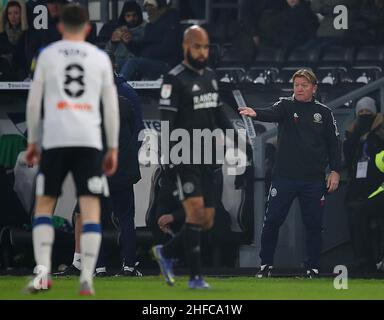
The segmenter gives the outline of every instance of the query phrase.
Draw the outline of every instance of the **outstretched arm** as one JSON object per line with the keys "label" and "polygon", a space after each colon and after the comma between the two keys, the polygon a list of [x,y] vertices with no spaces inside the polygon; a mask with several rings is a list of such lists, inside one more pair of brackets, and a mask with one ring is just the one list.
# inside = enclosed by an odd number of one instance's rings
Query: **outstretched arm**
{"label": "outstretched arm", "polygon": [[243,107],[239,108],[239,114],[241,115],[248,116],[254,118],[259,121],[268,122],[282,122],[284,118],[283,115],[283,111],[282,104],[281,100],[280,100],[271,107],[270,108],[262,109],[255,109],[248,107]]}

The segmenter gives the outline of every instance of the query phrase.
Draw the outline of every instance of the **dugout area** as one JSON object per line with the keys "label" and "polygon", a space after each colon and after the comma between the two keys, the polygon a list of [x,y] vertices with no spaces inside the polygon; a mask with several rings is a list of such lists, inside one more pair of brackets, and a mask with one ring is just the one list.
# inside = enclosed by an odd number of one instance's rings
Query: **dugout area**
{"label": "dugout area", "polygon": [[[233,177],[223,175],[222,202],[231,219],[230,232],[217,250],[210,254],[205,264],[208,274],[216,275],[225,274],[253,274],[260,263],[258,256],[260,236],[268,188],[268,161],[274,161],[268,148],[272,148],[276,134],[276,127],[272,124],[255,124],[256,135],[252,163],[240,187],[236,189]],[[34,171],[21,164],[17,165],[17,156],[9,161],[1,172],[1,206],[0,235],[1,269],[3,274],[27,274],[34,267],[30,224],[33,199]],[[325,212],[322,260],[322,268],[325,274],[331,274],[335,265],[351,263],[352,259],[346,211],[343,201],[346,188],[345,181],[342,176],[340,190],[328,198]],[[243,120],[237,115],[236,110],[238,102],[234,95],[234,90],[239,90],[246,104],[258,107],[265,107],[276,101],[277,97],[291,95],[291,84],[278,84],[238,83],[221,81],[220,89],[226,113],[236,128],[247,128]],[[138,243],[137,257],[141,267],[146,274],[153,274],[157,272],[157,266],[149,254],[149,250],[153,243],[153,238],[147,227],[148,216],[154,191],[152,185],[157,166],[141,166],[142,180],[135,186],[136,220]],[[24,145],[23,140],[25,133],[25,114],[26,88],[10,89],[12,85],[4,86],[0,92],[0,105],[1,139],[8,138],[10,143],[1,145],[18,156]],[[303,238],[304,234],[298,206],[295,202],[288,217],[281,230],[276,255],[276,270],[283,275],[295,275],[300,274],[305,251]],[[353,118],[352,102],[362,95],[369,94],[378,99],[383,96],[382,79],[366,85],[355,83],[333,86],[326,84],[319,84],[319,99],[333,108],[340,132],[344,133],[347,125]],[[64,193],[57,205],[55,215],[66,219],[66,223],[57,222],[55,246],[53,250],[53,268],[70,264],[74,245],[72,223],[72,211],[75,205],[73,186],[69,177],[64,187]],[[159,133],[160,126],[157,100],[159,92],[159,82],[134,82],[142,101],[145,127]],[[103,238],[110,251],[111,265],[119,269],[118,230],[110,218],[110,228],[105,233]],[[381,254],[380,230],[373,229],[372,233],[376,235],[377,255]]]}

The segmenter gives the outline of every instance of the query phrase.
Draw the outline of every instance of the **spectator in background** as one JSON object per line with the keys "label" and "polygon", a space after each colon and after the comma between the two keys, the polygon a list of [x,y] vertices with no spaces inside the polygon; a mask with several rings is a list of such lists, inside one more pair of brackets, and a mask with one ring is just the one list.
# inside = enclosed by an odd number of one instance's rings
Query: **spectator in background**
{"label": "spectator in background", "polygon": [[125,61],[135,56],[130,47],[131,42],[139,43],[142,41],[144,34],[144,26],[141,8],[134,0],[125,2],[118,20],[118,24],[117,27],[112,34],[111,40],[107,44],[105,50],[109,55],[114,64],[116,69],[120,70]]}
{"label": "spectator in background", "polygon": [[228,25],[229,29],[229,37],[233,45],[233,47],[237,49],[243,61],[252,61],[256,52],[256,44],[254,40],[254,34],[256,33],[257,27],[264,9],[267,4],[266,0],[253,1],[255,0],[242,0],[240,7],[240,21],[233,20],[228,24],[228,20],[223,23],[224,25]]}
{"label": "spectator in background", "polygon": [[[61,39],[61,36],[58,30],[58,25],[62,8],[69,2],[66,0],[46,0],[46,6],[48,10],[48,29],[30,29],[28,37],[27,66],[31,66],[32,61],[38,54],[41,49],[52,43]],[[91,29],[87,36],[86,41],[89,42],[94,43],[96,38],[96,25],[91,23]]]}
{"label": "spectator in background", "polygon": [[60,13],[63,6],[68,2],[65,0],[46,0],[46,4],[48,11],[48,29],[30,29],[28,40],[28,51],[27,55],[28,65],[30,66],[32,61],[34,57],[38,54],[39,50],[51,43],[57,41],[61,39],[61,36],[57,28],[59,21]]}
{"label": "spectator in background", "polygon": [[279,48],[283,47],[288,49],[292,49],[301,45],[307,42],[311,39],[315,38],[318,25],[317,19],[315,15],[311,10],[309,1],[303,0],[291,0],[277,1],[277,0],[265,5],[264,11],[262,13],[253,39],[256,46],[269,46]]}
{"label": "spectator in background", "polygon": [[280,13],[278,21],[278,31],[276,35],[276,44],[277,44],[288,49],[293,49],[306,43],[310,40],[316,38],[316,30],[318,26],[318,21],[316,15],[311,11],[310,2],[303,0],[286,0],[288,6]]}
{"label": "spectator in background", "polygon": [[278,23],[279,15],[287,6],[286,0],[273,0],[271,1],[266,1],[265,6],[261,10],[262,12],[260,16],[259,20],[256,25],[256,29],[253,36],[253,40],[256,46],[276,46],[275,38],[278,32]]}
{"label": "spectator in background", "polygon": [[[314,40],[311,47],[323,48],[325,46],[341,44],[347,44],[351,42],[350,35],[351,35],[349,31],[355,25],[359,9],[361,5],[360,0],[312,0],[311,7],[313,12],[321,16],[320,23],[317,33],[317,39]],[[334,26],[334,20],[337,15],[333,13],[335,6],[342,5],[348,8],[348,29],[336,29]]]}
{"label": "spectator in background", "polygon": [[182,60],[181,47],[181,30],[179,14],[176,10],[170,8],[169,0],[144,0],[144,7],[148,14],[149,21],[146,25],[145,28],[143,41],[131,49],[137,51],[137,57],[129,59],[123,66],[120,72],[127,80],[136,80],[148,78],[159,78]]}
{"label": "spectator in background", "polygon": [[384,182],[384,174],[379,170],[375,164],[375,155],[384,149],[384,114],[377,113],[375,101],[369,97],[363,97],[356,103],[356,119],[346,131],[346,139],[344,142],[344,152],[345,160],[349,175],[349,182],[345,200],[348,208],[351,238],[354,256],[355,271],[375,271],[375,262],[377,262],[380,254],[374,250],[374,245],[372,237],[374,233],[371,227],[373,221],[380,222],[377,218],[381,215],[384,209],[384,201],[383,194],[373,198],[368,197]]}
{"label": "spectator in background", "polygon": [[27,74],[27,62],[25,53],[26,49],[26,33],[28,28],[26,14],[26,10],[24,2],[20,1],[9,1],[4,10],[0,18],[0,72],[5,72],[7,80],[23,80]]}
{"label": "spectator in background", "polygon": [[368,0],[364,2],[360,11],[360,17],[362,21],[365,25],[366,29],[364,34],[368,41],[370,41],[370,44],[384,44],[384,0]]}

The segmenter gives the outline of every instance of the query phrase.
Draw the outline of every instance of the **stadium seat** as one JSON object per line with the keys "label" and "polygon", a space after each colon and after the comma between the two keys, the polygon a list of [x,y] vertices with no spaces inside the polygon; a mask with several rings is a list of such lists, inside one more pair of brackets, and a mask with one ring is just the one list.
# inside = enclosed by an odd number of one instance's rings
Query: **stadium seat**
{"label": "stadium seat", "polygon": [[227,41],[226,36],[227,32],[226,31],[226,27],[224,24],[210,23],[208,24],[203,24],[202,26],[208,32],[209,36],[211,42],[216,43],[223,44]]}
{"label": "stadium seat", "polygon": [[292,83],[292,77],[295,72],[299,69],[301,69],[303,68],[312,70],[311,66],[305,65],[299,65],[301,66],[293,67],[283,67],[277,75],[274,82],[277,83]]}
{"label": "stadium seat", "polygon": [[286,67],[301,67],[302,65],[311,66],[312,68],[316,67],[319,61],[320,54],[319,50],[310,50],[302,48],[296,48],[289,54],[286,63],[283,65]]}
{"label": "stadium seat", "polygon": [[239,83],[244,81],[246,77],[246,72],[244,68],[234,67],[218,67],[220,68],[216,68],[216,71],[217,77],[220,82],[235,83]]}
{"label": "stadium seat", "polygon": [[384,46],[367,46],[359,49],[356,55],[356,57],[354,65],[357,66],[383,66],[384,64]]}
{"label": "stadium seat", "polygon": [[341,81],[344,82],[351,82],[367,84],[376,80],[380,78],[382,74],[382,68],[378,66],[364,67],[366,66],[354,66],[342,77]]}
{"label": "stadium seat", "polygon": [[329,46],[331,47],[326,47],[323,51],[321,61],[321,66],[346,67],[350,67],[352,65],[354,58],[355,50],[353,47],[335,46]]}
{"label": "stadium seat", "polygon": [[209,61],[209,67],[210,65],[213,69],[214,68],[220,63],[221,53],[221,48],[219,44],[212,43],[211,45],[210,43]]}
{"label": "stadium seat", "polygon": [[244,59],[241,52],[239,52],[238,48],[237,48],[230,46],[223,46],[221,50],[220,63],[220,67],[231,67],[235,65],[238,66],[243,66],[248,63],[244,60]]}
{"label": "stadium seat", "polygon": [[285,49],[279,49],[268,47],[260,47],[255,58],[253,64],[252,62],[252,67],[265,66],[267,66],[277,68],[281,67],[285,61],[286,51]]}
{"label": "stadium seat", "polygon": [[248,70],[245,81],[255,83],[267,84],[272,83],[274,82],[279,71],[277,68],[265,66],[260,66],[258,67],[252,67]]}
{"label": "stadium seat", "polygon": [[[324,103],[327,103],[338,98],[355,90],[363,86],[365,84],[359,83],[339,83],[339,84],[331,86],[328,84],[319,84],[318,86],[318,90],[319,100]],[[352,103],[352,101],[345,103],[345,107],[350,107]]]}
{"label": "stadium seat", "polygon": [[244,98],[248,105],[257,108],[263,108],[268,107],[277,101],[279,97],[285,96],[289,96],[292,92],[284,90],[289,87],[291,89],[293,85],[271,84],[267,85],[257,84],[244,83],[239,86]]}
{"label": "stadium seat", "polygon": [[348,71],[347,68],[343,67],[330,67],[324,66],[326,67],[318,67],[316,71],[316,75],[319,83],[333,85],[340,83],[342,78],[346,75]]}

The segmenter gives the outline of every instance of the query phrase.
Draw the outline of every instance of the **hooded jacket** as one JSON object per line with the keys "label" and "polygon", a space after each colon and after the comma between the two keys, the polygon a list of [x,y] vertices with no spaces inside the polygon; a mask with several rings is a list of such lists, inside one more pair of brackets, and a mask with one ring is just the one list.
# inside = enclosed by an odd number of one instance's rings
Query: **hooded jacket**
{"label": "hooded jacket", "polygon": [[135,27],[139,26],[143,24],[143,16],[141,8],[139,4],[135,1],[128,1],[124,3],[121,13],[118,19],[118,26],[121,26],[126,25],[125,16],[126,13],[129,12],[136,12],[138,16],[138,21],[136,26],[133,27]]}

